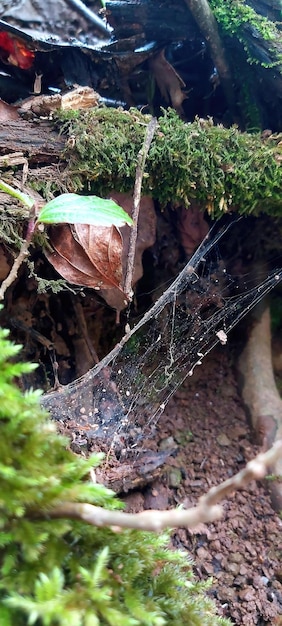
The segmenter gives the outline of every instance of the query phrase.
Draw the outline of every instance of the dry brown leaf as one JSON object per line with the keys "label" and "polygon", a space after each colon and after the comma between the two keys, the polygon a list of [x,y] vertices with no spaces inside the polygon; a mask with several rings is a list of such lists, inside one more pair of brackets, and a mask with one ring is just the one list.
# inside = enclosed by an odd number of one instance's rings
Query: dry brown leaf
{"label": "dry brown leaf", "polygon": [[3,246],[1,246],[0,249],[0,279],[1,281],[5,280],[9,273],[11,268],[10,264],[8,262],[6,254],[5,254]]}
{"label": "dry brown leaf", "polygon": [[[146,195],[141,198],[138,225],[138,230],[135,253],[134,268],[132,286],[143,276],[143,269],[142,258],[144,250],[154,245],[156,238],[156,216],[153,199]],[[118,311],[124,309],[127,303],[124,293],[115,289],[103,289],[101,294],[107,303]],[[111,198],[130,215],[132,215],[133,205],[133,197],[129,194],[117,192],[111,192]],[[125,275],[129,245],[130,227],[126,225],[120,228],[123,240],[122,264],[123,270],[123,275]]]}
{"label": "dry brown leaf", "polygon": [[165,101],[173,106],[180,116],[184,116],[184,112],[182,106],[184,100],[187,99],[187,94],[181,90],[185,87],[185,83],[175,70],[171,64],[166,60],[164,50],[160,50],[149,62],[150,68],[153,73],[161,94]]}
{"label": "dry brown leaf", "polygon": [[11,120],[15,120],[19,119],[20,116],[15,107],[7,103],[1,99],[0,100],[0,120],[1,122],[5,122]]}
{"label": "dry brown leaf", "polygon": [[[108,273],[105,265],[103,274],[94,266],[86,251],[73,236],[72,229],[69,225],[64,224],[50,228],[50,241],[55,251],[45,250],[45,254],[49,261],[54,267],[65,279],[74,284],[90,287],[96,289],[107,288],[117,286],[116,280],[112,277],[110,267],[108,263]],[[91,240],[88,240],[90,246],[91,248]]]}
{"label": "dry brown leaf", "polygon": [[[84,224],[63,224],[50,227],[49,235],[53,251],[46,249],[45,254],[58,273],[71,283],[100,290],[100,294],[109,305],[118,311],[124,309],[128,302],[123,290],[123,278],[126,268],[129,245],[130,227],[126,225],[119,229],[114,226],[108,228]],[[142,257],[144,250],[154,244],[156,235],[156,217],[153,200],[149,197],[141,197],[133,277],[133,285],[140,279],[143,274]],[[131,195],[116,192],[112,192],[111,197],[131,216],[134,203]]]}
{"label": "dry brown leaf", "polygon": [[81,246],[98,272],[103,276],[106,282],[112,284],[112,286],[119,287],[122,281],[122,255],[123,243],[121,234],[115,226],[110,227],[99,227],[95,225],[79,224],[75,224],[71,226],[72,235]]}
{"label": "dry brown leaf", "polygon": [[181,243],[188,257],[191,256],[207,234],[209,230],[209,226],[204,217],[204,213],[196,203],[193,200],[188,208],[184,207],[180,209],[180,217],[178,223],[178,227]]}

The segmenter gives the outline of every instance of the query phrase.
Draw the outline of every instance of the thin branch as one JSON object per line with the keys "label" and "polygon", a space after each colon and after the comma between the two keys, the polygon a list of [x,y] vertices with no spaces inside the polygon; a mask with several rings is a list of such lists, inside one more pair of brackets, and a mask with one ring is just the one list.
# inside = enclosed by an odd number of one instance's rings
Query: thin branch
{"label": "thin branch", "polygon": [[26,240],[22,244],[19,254],[16,258],[10,271],[7,277],[2,283],[0,290],[0,300],[3,300],[7,289],[15,280],[18,274],[19,269],[22,264],[26,259],[29,253],[28,250],[31,242]]}
{"label": "thin branch", "polygon": [[15,280],[17,277],[19,269],[24,262],[27,258],[29,254],[29,248],[33,237],[35,226],[35,218],[37,207],[35,202],[34,203],[31,209],[30,213],[30,217],[27,228],[27,233],[26,238],[23,242],[18,255],[15,259],[11,269],[8,275],[1,285],[0,290],[0,301],[4,299],[5,294],[7,290]]}
{"label": "thin branch", "polygon": [[[158,532],[166,528],[188,527],[193,528],[199,524],[213,521],[222,517],[223,509],[216,504],[233,492],[246,486],[249,481],[262,479],[267,472],[267,468],[273,466],[282,455],[282,440],[275,443],[267,452],[260,454],[246,465],[246,467],[229,479],[217,486],[211,488],[205,495],[200,498],[198,505],[187,510],[175,509],[167,511],[151,510],[145,511],[135,514],[131,514],[118,511],[109,510],[86,503],[76,503],[66,502],[59,505],[44,515],[45,518],[57,518],[78,519],[92,525],[100,527],[110,527],[114,529],[127,528]],[[39,512],[35,516],[42,518],[43,514]]]}
{"label": "thin branch", "polygon": [[253,480],[259,480],[263,479],[267,472],[267,468],[271,468],[278,460],[282,458],[282,439],[278,440],[268,451],[260,453],[253,459],[239,472],[219,485],[211,488],[205,495],[200,498],[199,503],[208,506],[213,506],[228,495],[237,490],[246,487],[244,486]]}
{"label": "thin branch", "polygon": [[218,28],[216,20],[207,0],[185,0],[206,41],[209,48],[212,59],[219,75],[224,93],[231,113],[236,122],[236,106],[233,85],[232,76],[226,54],[219,35]]}
{"label": "thin branch", "polygon": [[201,522],[210,522],[221,517],[222,512],[221,507],[217,506],[206,509],[200,506],[186,510],[178,510],[174,509],[169,511],[148,510],[135,514],[126,513],[119,511],[112,511],[98,507],[85,503],[76,503],[66,502],[49,512],[49,517],[54,518],[78,519],[92,525],[100,527],[109,527],[117,529],[126,528],[158,532],[166,528],[187,527],[192,528],[196,526]]}
{"label": "thin branch", "polygon": [[133,225],[130,232],[127,264],[124,283],[124,294],[131,300],[132,298],[132,282],[134,267],[135,254],[138,226],[138,220],[140,207],[142,183],[144,172],[145,163],[156,128],[157,124],[157,119],[153,117],[148,124],[143,145],[138,155],[136,174],[133,198],[133,211],[132,213]]}

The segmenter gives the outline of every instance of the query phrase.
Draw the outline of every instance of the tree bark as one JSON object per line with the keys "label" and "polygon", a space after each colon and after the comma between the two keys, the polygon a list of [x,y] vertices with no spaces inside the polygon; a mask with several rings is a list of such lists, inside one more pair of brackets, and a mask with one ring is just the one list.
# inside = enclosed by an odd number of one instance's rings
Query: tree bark
{"label": "tree bark", "polygon": [[0,129],[0,155],[3,156],[13,153],[22,153],[23,158],[26,157],[31,164],[50,164],[55,162],[59,159],[63,159],[63,151],[67,140],[54,131],[50,123],[42,120],[33,123],[20,119],[3,122],[1,122]]}

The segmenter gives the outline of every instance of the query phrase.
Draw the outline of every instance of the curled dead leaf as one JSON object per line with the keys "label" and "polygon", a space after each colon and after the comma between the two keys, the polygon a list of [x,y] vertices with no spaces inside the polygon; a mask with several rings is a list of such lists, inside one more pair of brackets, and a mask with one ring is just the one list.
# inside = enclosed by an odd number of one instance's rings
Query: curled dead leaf
{"label": "curled dead leaf", "polygon": [[122,267],[121,262],[122,256],[123,242],[121,233],[115,226],[109,227],[105,227],[82,224],[75,224],[70,227],[74,238],[86,253],[90,261],[99,274],[103,277],[104,282],[113,287],[117,287],[121,286],[122,280]]}
{"label": "curled dead leaf", "polygon": [[[124,309],[127,304],[127,299],[123,291],[123,278],[125,274],[129,244],[130,227],[126,225],[118,229],[114,226],[105,227],[83,224],[60,224],[49,229],[50,242],[53,250],[45,250],[46,257],[60,275],[64,277],[68,282],[98,290],[100,294],[109,305],[118,311]],[[133,278],[133,285],[140,279],[143,273],[142,258],[144,250],[154,244],[156,235],[156,217],[153,200],[149,197],[142,197],[140,206]],[[111,197],[130,215],[132,214],[133,200],[131,195],[116,192],[112,192]]]}
{"label": "curled dead leaf", "polygon": [[12,106],[12,105],[7,103],[1,99],[0,100],[0,118],[1,122],[5,122],[11,120],[15,120],[19,119],[19,114],[17,111],[16,107]]}
{"label": "curled dead leaf", "polygon": [[[64,277],[68,282],[97,289],[117,287],[121,289],[120,281],[122,274],[121,269],[122,239],[120,234],[115,227],[101,228],[96,226],[80,225],[71,226],[67,224],[62,224],[50,228],[49,236],[53,251],[46,249],[45,254],[49,261],[60,275]],[[114,248],[115,254],[107,252],[110,246]]]}
{"label": "curled dead leaf", "polygon": [[170,63],[166,60],[164,49],[154,55],[149,61],[149,65],[160,91],[162,96],[167,103],[174,107],[177,112],[181,117],[184,113],[182,106],[184,100],[187,99],[187,94],[181,89],[185,87],[185,83]]}

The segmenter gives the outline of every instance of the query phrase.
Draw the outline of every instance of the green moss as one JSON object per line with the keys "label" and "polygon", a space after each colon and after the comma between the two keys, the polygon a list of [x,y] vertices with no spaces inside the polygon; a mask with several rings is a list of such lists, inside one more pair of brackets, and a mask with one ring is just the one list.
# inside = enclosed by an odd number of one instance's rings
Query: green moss
{"label": "green moss", "polygon": [[102,459],[97,454],[89,459],[73,455],[67,448],[67,440],[57,434],[55,427],[39,406],[39,393],[34,391],[24,394],[14,383],[15,377],[31,371],[34,366],[15,362],[19,351],[7,338],[7,331],[0,329],[0,469],[1,485],[0,508],[0,626],[120,626],[206,626],[227,625],[229,621],[217,618],[214,603],[205,596],[208,584],[195,582],[187,554],[167,549],[168,536],[136,531],[114,532],[109,529],[96,528],[78,521],[48,519],[48,511],[56,504],[67,501],[92,503],[109,508],[116,508],[122,505],[107,488],[87,480],[89,470]]}
{"label": "green moss", "polygon": [[[259,14],[245,2],[241,0],[210,0],[210,5],[223,33],[229,36],[235,36],[242,44],[247,55],[247,59],[250,64],[255,63],[259,63],[265,67],[272,67],[281,65],[282,61],[281,49],[275,47],[282,46],[282,35],[276,24]],[[252,47],[249,42],[253,37],[248,38],[250,28],[267,42],[273,42],[273,59],[266,62],[261,62],[254,54]]]}
{"label": "green moss", "polygon": [[25,207],[18,206],[16,204],[11,207],[6,205],[0,206],[0,240],[8,244],[14,244],[16,248],[20,248],[22,244],[24,235],[25,225],[27,220],[29,216],[29,211]]}
{"label": "green moss", "polygon": [[103,108],[98,108],[90,111],[80,113],[74,112],[72,116],[69,112],[60,114],[59,118],[63,124],[61,130],[69,135],[71,139],[71,148],[67,153],[72,160],[72,174],[93,182],[97,180],[97,185],[101,187],[101,179],[105,182],[105,175],[107,171],[107,186],[109,190],[115,187],[116,181],[119,180],[119,190],[132,188],[134,184],[138,152],[142,146],[145,130],[150,117],[137,111],[130,113],[126,111]]}
{"label": "green moss", "polygon": [[210,0],[210,5],[216,18],[226,33],[239,35],[242,25],[247,23],[256,28],[263,38],[268,40],[275,39],[278,31],[274,23],[258,13],[244,1],[240,0]]}
{"label": "green moss", "polygon": [[[187,124],[183,123],[173,110],[168,110],[158,121],[158,126],[148,155],[143,182],[143,193],[149,193],[163,204],[188,204],[193,199],[216,216],[233,206],[241,213],[266,212],[270,214],[281,214],[282,194],[281,146],[277,137],[263,142],[259,133],[242,133],[235,127],[230,128],[214,125],[212,120],[200,120]],[[99,108],[66,117],[62,111],[56,121],[71,139],[71,146],[65,150],[68,161],[69,185],[71,191],[73,176],[79,176],[83,188],[103,197],[113,189],[121,191],[133,191],[138,153],[143,143],[146,127],[150,118],[133,109],[129,112],[103,108]]]}

